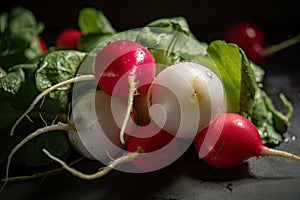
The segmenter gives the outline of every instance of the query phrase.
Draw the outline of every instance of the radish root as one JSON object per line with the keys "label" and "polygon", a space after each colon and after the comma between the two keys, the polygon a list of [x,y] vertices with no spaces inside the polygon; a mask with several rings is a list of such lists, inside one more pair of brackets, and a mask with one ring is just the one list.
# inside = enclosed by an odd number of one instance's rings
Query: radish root
{"label": "radish root", "polygon": [[3,190],[7,183],[9,175],[9,170],[12,158],[17,151],[24,145],[31,140],[40,135],[47,132],[54,131],[69,131],[67,130],[71,127],[69,126],[71,125],[60,122],[56,123],[58,124],[55,124],[41,128],[38,129],[34,132],[29,135],[21,141],[18,145],[13,148],[8,157],[8,159],[6,169],[5,180],[3,185],[0,190],[0,192]]}
{"label": "radish root", "polygon": [[[48,175],[56,173],[64,170],[63,166],[58,168],[54,169],[43,172],[41,172],[31,175],[24,176],[20,176],[10,177],[5,179],[1,179],[1,183],[2,182],[6,181],[7,182],[22,181],[29,180],[37,178],[44,177]],[[80,157],[69,164],[70,166],[74,165],[78,163],[84,159],[85,159],[84,157]]]}
{"label": "radish root", "polygon": [[284,151],[273,149],[265,147],[261,153],[261,156],[279,156],[289,158],[300,162],[300,156],[295,155]]}
{"label": "radish root", "polygon": [[80,81],[82,81],[95,80],[95,79],[94,75],[81,75],[75,77],[59,83],[45,90],[37,96],[27,109],[17,120],[13,126],[11,130],[11,134],[12,136],[17,126],[25,117],[29,118],[28,114],[40,100],[44,98],[46,95],[62,86]]}
{"label": "radish root", "polygon": [[124,135],[125,130],[131,113],[133,109],[134,94],[135,96],[137,93],[137,82],[135,82],[134,78],[135,68],[134,71],[133,69],[128,77],[128,81],[130,88],[129,87],[129,92],[127,106],[126,114],[122,125],[121,127],[120,134],[120,140],[122,144],[125,144]]}
{"label": "radish root", "polygon": [[51,159],[57,162],[62,165],[62,167],[75,176],[76,176],[82,179],[90,180],[97,179],[102,177],[108,173],[113,169],[119,165],[123,163],[131,162],[132,161],[138,158],[141,154],[140,150],[137,150],[139,151],[129,153],[120,157],[115,160],[111,161],[107,166],[102,168],[97,172],[93,174],[86,174],[79,171],[74,168],[71,167],[65,163],[65,162],[58,158],[54,156],[45,149],[43,149],[43,152]]}

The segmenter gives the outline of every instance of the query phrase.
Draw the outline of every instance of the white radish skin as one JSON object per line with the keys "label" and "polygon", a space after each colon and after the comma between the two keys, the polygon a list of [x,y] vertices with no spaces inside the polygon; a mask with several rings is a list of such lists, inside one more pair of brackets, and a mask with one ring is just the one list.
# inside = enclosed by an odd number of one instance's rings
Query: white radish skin
{"label": "white radish skin", "polygon": [[148,106],[151,119],[161,128],[167,132],[178,137],[187,138],[192,138],[199,132],[208,126],[217,113],[224,111],[225,100],[224,91],[222,83],[218,76],[209,69],[197,63],[187,62],[181,62],[165,69],[158,74],[151,85],[148,92]]}
{"label": "white radish skin", "polygon": [[[127,102],[112,96],[101,90],[95,91],[91,91],[82,97],[74,106],[71,117],[71,123],[73,123],[76,131],[68,131],[69,138],[74,148],[84,156],[91,159],[96,159],[100,161],[103,161],[120,152],[126,145],[122,144],[119,138],[120,128],[126,114],[127,106]],[[135,118],[134,111],[131,115],[134,120],[129,120],[125,130],[129,132],[133,132],[135,125]]]}

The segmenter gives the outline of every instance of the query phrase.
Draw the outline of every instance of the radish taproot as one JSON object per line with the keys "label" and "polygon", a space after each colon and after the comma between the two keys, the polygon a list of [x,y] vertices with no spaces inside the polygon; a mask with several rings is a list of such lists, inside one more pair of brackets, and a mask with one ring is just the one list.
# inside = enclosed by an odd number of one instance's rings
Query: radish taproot
{"label": "radish taproot", "polygon": [[[209,126],[199,133],[197,135],[194,139],[194,145],[198,153],[199,157],[203,159],[210,166],[218,168],[228,168],[240,166],[242,164],[252,157],[267,156],[281,156],[300,161],[300,157],[287,152],[269,148],[263,145],[261,138],[257,129],[251,121],[241,115],[234,113],[226,113],[224,114],[218,114],[214,120]],[[217,142],[211,142],[211,140],[215,140],[217,136]]]}
{"label": "radish taproot", "polygon": [[224,111],[226,105],[225,100],[225,95],[222,82],[216,74],[208,68],[193,62],[181,62],[166,68],[157,75],[149,88],[148,95],[148,105],[150,118],[161,128],[167,132],[177,137],[188,138],[192,138],[209,124],[216,114]]}

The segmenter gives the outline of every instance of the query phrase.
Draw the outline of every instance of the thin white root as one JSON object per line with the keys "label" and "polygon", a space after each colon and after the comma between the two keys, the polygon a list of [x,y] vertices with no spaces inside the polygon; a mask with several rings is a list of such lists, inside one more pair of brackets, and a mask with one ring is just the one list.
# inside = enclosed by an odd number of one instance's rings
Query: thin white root
{"label": "thin white root", "polygon": [[27,109],[16,121],[11,130],[11,134],[12,136],[17,126],[23,119],[23,118],[27,117],[29,113],[40,100],[46,96],[46,95],[62,86],[80,81],[84,81],[95,80],[95,79],[94,75],[81,75],[75,77],[59,83],[45,90],[37,96]]}
{"label": "thin white root", "polygon": [[102,177],[108,173],[113,169],[119,165],[123,163],[131,162],[132,161],[136,159],[141,155],[142,155],[139,151],[135,152],[129,153],[110,162],[107,166],[102,168],[97,172],[93,174],[86,174],[79,171],[67,165],[65,162],[49,153],[46,149],[43,149],[43,151],[48,157],[62,165],[63,169],[64,168],[72,174],[82,179],[90,180],[97,179]]}
{"label": "thin white root", "polygon": [[9,170],[12,158],[17,151],[24,145],[29,141],[38,136],[44,133],[52,131],[66,131],[70,128],[69,124],[66,124],[59,122],[55,125],[52,125],[37,129],[37,130],[29,135],[21,141],[18,145],[14,147],[8,157],[7,165],[6,170],[5,180],[3,185],[0,190],[0,192],[3,190],[7,183],[7,182],[9,175]]}
{"label": "thin white root", "polygon": [[121,127],[120,134],[120,140],[122,144],[125,144],[124,135],[125,130],[131,113],[133,109],[134,94],[135,95],[137,91],[137,82],[135,82],[134,77],[135,70],[133,70],[128,77],[128,82],[130,87],[129,90],[127,106],[126,114],[122,125]]}
{"label": "thin white root", "polygon": [[[59,167],[54,169],[42,172],[37,173],[32,175],[20,176],[10,177],[6,179],[1,179],[1,182],[8,181],[6,182],[23,181],[30,180],[42,177],[60,172],[64,170],[64,168],[63,167]],[[70,166],[74,165],[78,163],[84,159],[84,157],[80,157],[80,158],[75,160],[69,164]]]}

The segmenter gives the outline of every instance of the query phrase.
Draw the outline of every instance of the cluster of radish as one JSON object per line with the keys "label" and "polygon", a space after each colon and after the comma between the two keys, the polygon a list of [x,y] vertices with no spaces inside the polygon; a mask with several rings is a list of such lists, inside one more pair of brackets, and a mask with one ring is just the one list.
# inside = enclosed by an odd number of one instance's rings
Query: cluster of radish
{"label": "cluster of radish", "polygon": [[[275,150],[265,147],[262,143],[256,127],[247,119],[238,114],[226,113],[226,97],[222,82],[214,72],[198,63],[188,62],[183,62],[167,67],[156,75],[156,62],[147,48],[136,42],[127,40],[120,40],[108,43],[103,49],[96,52],[93,68],[93,74],[87,75],[81,75],[60,83],[46,90],[38,96],[25,113],[21,116],[12,129],[12,133],[17,125],[44,96],[65,84],[74,83],[78,81],[96,81],[97,87],[83,94],[73,107],[71,112],[69,124],[60,122],[39,129],[27,137],[18,145],[14,148],[9,156],[6,175],[8,179],[9,166],[14,153],[30,140],[46,132],[57,130],[63,130],[67,132],[71,143],[78,152],[90,159],[102,161],[111,159],[104,168],[94,174],[84,174],[69,166],[63,161],[53,155],[45,149],[42,150],[51,158],[59,163],[67,170],[80,178],[89,179],[99,178],[122,163],[131,163],[143,171],[151,171],[164,167],[178,158],[188,146],[193,143],[201,158],[211,166],[220,168],[227,167],[234,167],[240,165],[253,156],[263,156],[267,155],[284,156],[300,161],[300,157],[286,152]],[[117,159],[113,159],[119,152],[124,152]],[[189,141],[185,146],[183,141]]]}

